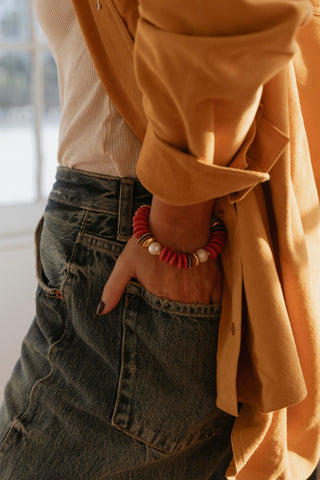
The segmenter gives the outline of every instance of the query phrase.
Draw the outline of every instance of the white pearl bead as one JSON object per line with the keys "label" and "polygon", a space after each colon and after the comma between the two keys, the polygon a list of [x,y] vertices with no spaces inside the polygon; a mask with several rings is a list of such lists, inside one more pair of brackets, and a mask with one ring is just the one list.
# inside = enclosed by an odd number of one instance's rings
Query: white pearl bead
{"label": "white pearl bead", "polygon": [[203,249],[200,249],[196,251],[196,255],[198,256],[200,263],[204,263],[208,260],[209,256],[208,252],[207,251]]}
{"label": "white pearl bead", "polygon": [[149,245],[148,250],[150,254],[156,256],[154,255],[159,255],[161,252],[161,245],[157,242],[153,242]]}

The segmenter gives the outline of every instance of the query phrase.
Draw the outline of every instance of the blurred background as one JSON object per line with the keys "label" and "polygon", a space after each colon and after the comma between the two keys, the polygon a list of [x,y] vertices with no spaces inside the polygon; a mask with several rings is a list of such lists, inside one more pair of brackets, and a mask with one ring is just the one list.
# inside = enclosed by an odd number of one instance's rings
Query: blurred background
{"label": "blurred background", "polygon": [[36,20],[32,7],[32,0],[0,0],[0,7],[0,211],[0,395],[1,401],[5,384],[19,355],[21,342],[34,316],[34,297],[36,284],[34,262],[33,232],[45,206],[45,200],[51,188],[55,174],[60,111],[59,107],[58,84],[55,63],[49,51],[47,42]]}

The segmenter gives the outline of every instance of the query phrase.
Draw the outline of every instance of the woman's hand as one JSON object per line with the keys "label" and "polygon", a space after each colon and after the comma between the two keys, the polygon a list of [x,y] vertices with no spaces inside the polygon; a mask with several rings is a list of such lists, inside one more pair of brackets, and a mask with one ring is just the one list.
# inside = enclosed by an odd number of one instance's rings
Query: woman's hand
{"label": "woman's hand", "polygon": [[[149,291],[157,296],[186,303],[200,303],[204,304],[219,303],[221,296],[221,271],[219,261],[210,259],[196,267],[178,270],[175,266],[171,267],[150,254],[138,243],[137,238],[131,237],[116,263],[113,271],[105,285],[97,312],[101,315],[109,312],[117,305],[124,290],[129,280],[134,276]],[[149,221],[151,231],[162,246],[167,245],[177,251],[194,251],[206,244],[210,235],[210,219],[214,201],[185,207],[175,207],[165,204],[154,196]]]}

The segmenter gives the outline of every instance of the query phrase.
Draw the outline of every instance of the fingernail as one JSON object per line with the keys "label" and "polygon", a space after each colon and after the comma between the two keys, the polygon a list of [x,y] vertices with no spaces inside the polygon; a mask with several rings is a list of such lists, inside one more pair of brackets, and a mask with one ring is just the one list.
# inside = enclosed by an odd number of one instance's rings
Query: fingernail
{"label": "fingernail", "polygon": [[105,303],[101,300],[97,308],[96,314],[98,315],[102,315],[102,313],[105,307]]}

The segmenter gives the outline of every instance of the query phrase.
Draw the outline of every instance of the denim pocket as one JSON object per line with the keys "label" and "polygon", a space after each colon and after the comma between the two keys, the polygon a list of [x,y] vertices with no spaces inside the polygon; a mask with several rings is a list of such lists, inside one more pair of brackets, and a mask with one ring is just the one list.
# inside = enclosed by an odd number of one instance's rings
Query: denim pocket
{"label": "denim pocket", "polygon": [[208,305],[186,304],[165,300],[152,295],[139,284],[132,281],[127,288],[123,322],[122,363],[117,398],[112,420],[114,426],[148,445],[165,452],[174,452],[219,433],[231,417],[216,408],[216,352],[219,320],[220,316],[220,305]]}
{"label": "denim pocket", "polygon": [[68,274],[68,269],[74,257],[77,246],[77,241],[88,215],[86,211],[59,203],[49,199],[44,215],[40,220],[36,229],[35,236],[36,258],[36,271],[38,283],[40,287],[48,296],[57,297],[62,296],[61,291]]}

